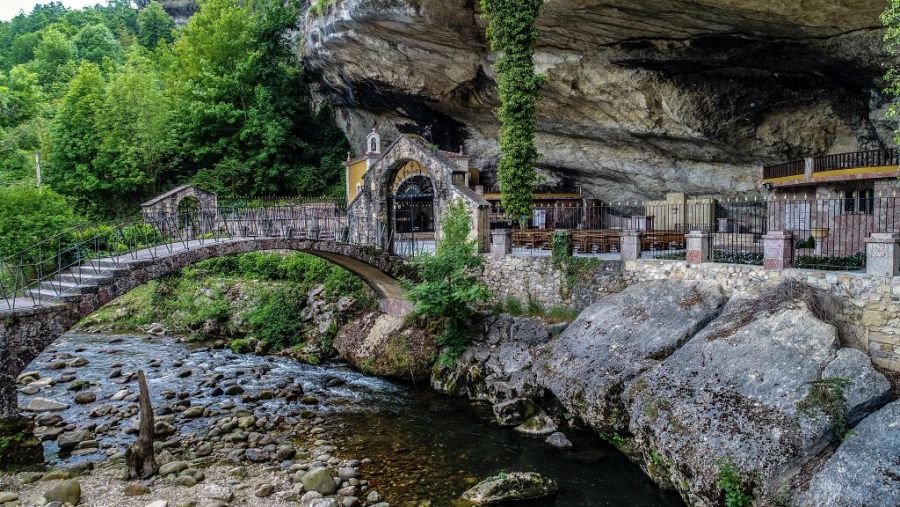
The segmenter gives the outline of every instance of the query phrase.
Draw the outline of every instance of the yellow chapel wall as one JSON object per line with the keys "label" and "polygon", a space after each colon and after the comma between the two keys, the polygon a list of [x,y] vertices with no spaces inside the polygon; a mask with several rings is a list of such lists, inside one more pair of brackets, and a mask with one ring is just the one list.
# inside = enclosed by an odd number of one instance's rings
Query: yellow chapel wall
{"label": "yellow chapel wall", "polygon": [[367,161],[364,157],[363,159],[353,163],[347,167],[347,197],[348,203],[351,203],[357,196],[363,184],[363,178],[366,172],[367,166]]}

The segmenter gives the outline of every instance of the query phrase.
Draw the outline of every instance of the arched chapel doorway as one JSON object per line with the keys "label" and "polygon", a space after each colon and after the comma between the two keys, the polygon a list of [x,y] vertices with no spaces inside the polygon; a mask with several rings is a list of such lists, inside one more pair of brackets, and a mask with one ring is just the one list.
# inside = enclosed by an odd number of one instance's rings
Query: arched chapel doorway
{"label": "arched chapel doorway", "polygon": [[434,249],[436,222],[434,201],[435,197],[434,181],[424,168],[417,161],[408,161],[399,168],[393,180],[389,197],[389,208],[391,215],[391,227],[393,234],[391,250],[396,254],[409,255]]}

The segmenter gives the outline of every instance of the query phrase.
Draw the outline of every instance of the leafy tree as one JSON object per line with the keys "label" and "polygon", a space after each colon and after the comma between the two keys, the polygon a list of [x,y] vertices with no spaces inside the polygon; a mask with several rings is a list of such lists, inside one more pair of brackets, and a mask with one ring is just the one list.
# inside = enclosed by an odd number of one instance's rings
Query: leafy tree
{"label": "leafy tree", "polygon": [[46,84],[64,81],[70,75],[66,68],[73,59],[74,50],[72,44],[65,35],[55,28],[48,28],[42,32],[41,40],[34,50],[34,59],[30,64],[32,69],[39,77],[41,84]]}
{"label": "leafy tree", "polygon": [[423,254],[413,259],[422,281],[408,290],[407,297],[414,305],[414,314],[439,320],[443,326],[443,331],[437,341],[444,347],[442,362],[453,362],[465,348],[472,336],[471,322],[478,306],[490,296],[488,290],[471,272],[482,264],[482,259],[477,253],[476,241],[468,239],[471,230],[470,217],[462,201],[457,201],[449,206],[443,218],[441,237],[434,254]]}
{"label": "leafy tree", "polygon": [[10,127],[18,125],[35,116],[39,109],[42,96],[37,74],[30,72],[25,66],[19,65],[12,69],[8,79],[0,73],[0,127]]}
{"label": "leafy tree", "polygon": [[123,204],[142,198],[154,190],[155,184],[170,166],[174,149],[170,128],[172,113],[169,100],[165,93],[163,80],[155,64],[144,51],[137,48],[129,53],[128,58],[122,69],[111,77],[105,89],[103,106],[97,123],[103,136],[93,165],[96,170],[106,175],[115,199]]}
{"label": "leafy tree", "polygon": [[76,56],[80,60],[85,60],[99,65],[103,64],[104,59],[108,58],[116,62],[121,61],[123,54],[122,48],[108,27],[102,24],[94,24],[83,27],[73,39],[73,44]]}
{"label": "leafy tree", "polygon": [[21,184],[0,187],[0,258],[14,254],[75,224],[79,218],[74,214],[71,204],[62,196],[45,187],[40,189],[33,186]]}
{"label": "leafy tree", "polygon": [[[309,92],[291,49],[290,34],[294,29],[300,5],[295,1],[261,0],[250,4],[234,0],[208,0],[181,31],[173,49],[173,62],[170,75],[177,106],[177,130],[184,154],[199,169],[194,182],[222,194],[244,194],[321,193],[340,180],[340,169],[329,156],[332,146],[321,146],[322,133],[333,121],[330,117],[324,125],[314,123],[319,119],[311,110]],[[331,140],[345,154],[348,143],[341,137]]]}
{"label": "leafy tree", "polygon": [[50,127],[50,139],[51,149],[47,173],[48,182],[59,192],[75,197],[83,205],[95,210],[104,205],[103,200],[107,196],[97,191],[107,188],[111,183],[105,175],[96,170],[93,164],[101,142],[100,117],[104,102],[103,96],[105,85],[104,79],[99,67],[92,62],[86,61],[81,63],[76,74],[70,83],[68,91],[62,100],[59,110]]}
{"label": "leafy tree", "polygon": [[147,6],[139,11],[137,20],[138,24],[138,40],[145,47],[151,50],[155,49],[161,40],[170,43],[174,40],[175,21],[165,11],[158,2],[153,1]]}
{"label": "leafy tree", "polygon": [[501,52],[496,65],[499,78],[498,91],[501,102],[498,114],[501,123],[500,140],[501,158],[498,171],[501,188],[501,202],[508,217],[524,221],[533,211],[532,193],[537,177],[534,167],[539,155],[534,143],[537,121],[535,104],[540,92],[543,79],[534,73],[533,45],[537,36],[535,24],[543,0],[481,0],[481,6],[489,22],[487,32],[493,50]]}

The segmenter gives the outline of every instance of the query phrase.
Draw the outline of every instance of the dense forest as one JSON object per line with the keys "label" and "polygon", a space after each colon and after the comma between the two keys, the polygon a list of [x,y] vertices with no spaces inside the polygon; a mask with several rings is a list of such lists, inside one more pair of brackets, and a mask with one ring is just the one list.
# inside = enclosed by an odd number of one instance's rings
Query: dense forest
{"label": "dense forest", "polygon": [[[305,75],[295,53],[294,35],[301,7],[301,0],[206,0],[199,3],[199,9],[181,28],[158,2],[111,0],[105,5],[70,11],[58,2],[35,6],[32,11],[0,24],[0,192],[0,222],[28,220],[20,215],[38,199],[45,207],[27,230],[35,234],[83,218],[106,219],[136,212],[137,203],[178,183],[189,182],[224,195],[339,195],[343,192],[341,163],[350,147],[328,109],[314,109]],[[35,153],[40,153],[44,186],[35,190]],[[0,223],[0,236],[25,224]]]}

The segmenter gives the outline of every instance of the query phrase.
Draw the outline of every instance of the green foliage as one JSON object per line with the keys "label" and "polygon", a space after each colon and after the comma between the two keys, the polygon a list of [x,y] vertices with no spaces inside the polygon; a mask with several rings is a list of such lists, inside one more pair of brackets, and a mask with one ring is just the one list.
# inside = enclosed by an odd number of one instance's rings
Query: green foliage
{"label": "green foliage", "polygon": [[726,251],[719,251],[717,250],[713,252],[713,262],[723,263],[757,265],[762,265],[764,256],[762,252],[748,252]]}
{"label": "green foliage", "polygon": [[256,337],[265,343],[276,348],[284,348],[303,341],[303,322],[298,317],[304,305],[307,293],[294,283],[286,286],[277,288],[263,295],[257,306],[247,313],[247,321]]}
{"label": "green foliage", "polygon": [[313,0],[310,4],[308,11],[309,15],[313,17],[319,17],[325,14],[329,7],[335,4],[335,0]]}
{"label": "green foliage", "polygon": [[577,257],[573,256],[573,250],[571,236],[563,231],[556,231],[551,239],[551,259],[555,268],[563,272],[565,278],[566,284],[562,289],[564,291],[569,291],[581,280],[593,274],[600,264],[600,259],[591,258]]}
{"label": "green foliage", "polygon": [[493,50],[501,52],[496,65],[499,78],[498,93],[501,103],[498,114],[501,123],[500,140],[501,158],[498,171],[502,195],[502,205],[508,217],[522,222],[533,212],[532,192],[537,179],[534,166],[539,156],[534,141],[537,120],[536,104],[544,78],[534,73],[533,45],[537,35],[535,24],[543,0],[481,0],[481,6],[488,20],[487,34]]}
{"label": "green foliage", "polygon": [[103,65],[105,59],[109,59],[118,62],[122,59],[123,53],[121,46],[114,36],[112,32],[106,25],[99,24],[88,25],[82,28],[75,36],[72,40],[73,45],[77,59],[94,63],[98,65]]}
{"label": "green foliage", "polygon": [[[893,55],[900,55],[900,0],[889,0],[888,5],[881,16],[881,21],[885,28],[884,38],[885,46],[888,52]],[[900,101],[896,100],[900,95],[900,70],[896,67],[891,67],[886,74],[884,79],[886,84],[885,90],[886,94],[895,98],[889,105],[886,118],[895,122],[900,118]],[[900,143],[900,129],[895,129],[895,143]]]}
{"label": "green foliage", "polygon": [[248,339],[235,339],[230,342],[230,348],[234,353],[239,354],[248,353],[253,351],[252,341]]}
{"label": "green foliage", "polygon": [[150,50],[154,50],[161,42],[166,43],[171,43],[174,39],[175,22],[165,11],[157,1],[151,1],[149,5],[143,8],[139,11],[137,19],[138,27],[138,40],[144,47]]}
{"label": "green foliage", "polygon": [[743,483],[740,472],[734,465],[731,459],[726,459],[719,462],[719,477],[716,485],[723,491],[725,507],[748,507],[752,505],[753,501],[753,496],[747,492]]}
{"label": "green foliage", "polygon": [[99,67],[92,62],[82,62],[63,99],[58,112],[50,128],[51,150],[50,162],[52,170],[47,171],[47,180],[54,189],[79,199],[84,207],[95,208],[100,200],[91,197],[105,197],[96,193],[101,188],[111,183],[92,166],[101,142],[100,118],[103,106],[105,81]]}
{"label": "green foliage", "polygon": [[842,378],[828,378],[807,383],[809,387],[808,393],[798,405],[798,409],[801,414],[811,417],[821,413],[829,418],[833,434],[839,441],[844,439],[850,430],[846,404],[845,389],[853,383],[849,380]]}
{"label": "green foliage", "polygon": [[30,185],[14,185],[0,188],[0,258],[14,254],[54,235],[60,231],[72,227],[80,220],[73,212],[71,205],[65,198],[47,188],[38,189]]}
{"label": "green foliage", "polygon": [[476,242],[468,239],[471,227],[469,214],[461,200],[450,204],[443,218],[441,237],[434,254],[423,254],[413,260],[422,281],[407,291],[407,298],[414,304],[414,314],[435,319],[441,323],[443,330],[437,341],[445,349],[441,361],[452,364],[472,338],[471,322],[477,307],[489,297],[488,289],[472,274],[472,270],[481,265],[482,259],[477,253]]}
{"label": "green foliage", "polygon": [[[117,216],[150,196],[187,181],[224,195],[343,195],[342,163],[350,146],[328,108],[313,110],[307,81],[292,49],[300,0],[208,0],[181,30],[158,2],[142,2],[136,10],[128,0],[114,0],[105,4],[72,11],[59,4],[37,5],[32,12],[0,24],[0,184],[26,180],[34,174],[34,151],[41,152],[45,179],[58,193],[73,197],[80,211],[100,219]],[[197,6],[191,1],[165,3],[186,15]]]}
{"label": "green foliage", "polygon": [[313,195],[340,192],[341,163],[350,145],[332,125],[331,112],[326,109],[317,113],[311,110],[308,86],[295,62],[288,34],[295,30],[299,2],[264,1],[249,5],[233,0],[208,0],[189,22],[174,43],[171,69],[172,91],[176,99],[176,137],[181,140],[187,160],[200,168],[193,180],[196,184],[223,195],[271,195],[298,194]]}
{"label": "green foliage", "polygon": [[866,257],[864,251],[850,256],[819,256],[801,255],[796,257],[795,267],[799,268],[825,270],[858,270],[864,268],[866,261]]}

